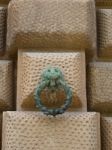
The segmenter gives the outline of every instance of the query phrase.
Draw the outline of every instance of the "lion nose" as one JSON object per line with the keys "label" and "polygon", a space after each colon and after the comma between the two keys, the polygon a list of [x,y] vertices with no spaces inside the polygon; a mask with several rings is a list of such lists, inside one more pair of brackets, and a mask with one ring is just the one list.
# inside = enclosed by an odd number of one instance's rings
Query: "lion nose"
{"label": "lion nose", "polygon": [[51,80],[50,83],[51,88],[52,87],[56,85],[55,80]]}

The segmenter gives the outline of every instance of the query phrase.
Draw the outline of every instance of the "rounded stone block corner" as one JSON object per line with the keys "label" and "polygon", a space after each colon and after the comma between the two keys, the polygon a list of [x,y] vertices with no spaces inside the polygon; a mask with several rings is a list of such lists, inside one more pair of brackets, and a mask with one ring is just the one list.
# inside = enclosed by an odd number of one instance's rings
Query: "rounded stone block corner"
{"label": "rounded stone block corner", "polygon": [[40,50],[50,49],[54,50],[55,48],[58,52],[60,49],[67,50],[76,50],[74,49],[80,50],[85,49],[87,50],[87,54],[91,56],[94,52],[96,48],[96,21],[95,4],[94,0],[67,0],[69,1],[63,0],[55,0],[51,1],[47,0],[34,0],[36,1],[30,0],[22,0],[20,1],[14,0],[10,2],[8,9],[8,20],[7,25],[8,23],[7,34],[7,50],[9,54],[9,55],[14,56],[17,54],[17,50],[20,49],[28,49],[28,48]]}

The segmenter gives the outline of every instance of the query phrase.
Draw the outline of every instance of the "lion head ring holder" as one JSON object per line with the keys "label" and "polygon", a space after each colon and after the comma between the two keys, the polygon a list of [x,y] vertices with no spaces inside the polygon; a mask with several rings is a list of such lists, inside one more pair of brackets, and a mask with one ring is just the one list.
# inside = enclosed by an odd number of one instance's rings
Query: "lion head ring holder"
{"label": "lion head ring holder", "polygon": [[[36,107],[45,114],[48,115],[56,116],[57,115],[62,114],[68,109],[71,104],[72,100],[72,91],[71,89],[67,84],[64,79],[63,73],[62,72],[59,68],[53,67],[49,67],[43,71],[41,78],[42,78],[41,82],[40,82],[35,90],[34,94],[34,98],[36,103]],[[60,90],[58,89],[63,89],[65,93],[66,97],[66,100],[64,100],[64,104],[58,108],[47,108],[43,103],[41,99],[41,95],[42,91],[46,88],[52,92],[56,91],[57,89]]]}

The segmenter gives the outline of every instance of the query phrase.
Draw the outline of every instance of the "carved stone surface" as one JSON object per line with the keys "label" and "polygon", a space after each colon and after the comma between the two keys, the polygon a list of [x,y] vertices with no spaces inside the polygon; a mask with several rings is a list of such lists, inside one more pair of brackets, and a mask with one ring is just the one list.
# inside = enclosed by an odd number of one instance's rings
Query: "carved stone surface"
{"label": "carved stone surface", "polygon": [[[65,52],[43,52],[45,53],[37,52],[25,52],[19,51],[18,66],[18,77],[17,86],[18,84],[17,91],[17,110],[37,110],[36,105],[34,99],[34,91],[36,87],[37,87],[41,80],[41,73],[42,73],[44,69],[48,68],[49,66],[56,67],[60,68],[64,75],[64,78],[66,82],[72,89],[73,94],[73,98],[72,103],[70,107],[73,110],[86,111],[87,109],[86,95],[85,76],[85,53],[83,52],[69,52],[71,53]],[[45,94],[43,94],[43,99],[46,105],[47,106],[51,107],[55,106],[59,107],[63,102],[64,95],[63,91],[61,91],[57,93],[57,100],[52,98],[50,99],[53,99],[52,104],[51,101],[47,100]],[[48,91],[47,94],[49,94]]]}
{"label": "carved stone surface", "polygon": [[8,110],[12,109],[13,103],[13,92],[14,94],[13,87],[13,65],[11,61],[6,61],[8,60],[4,61],[6,60],[1,60],[0,63],[0,111],[7,110]]}
{"label": "carved stone surface", "polygon": [[92,110],[103,112],[112,112],[112,62],[93,62],[92,64],[91,62],[88,68],[88,74],[87,72],[88,76],[87,82],[88,88],[88,101],[89,109]]}
{"label": "carved stone surface", "polygon": [[2,150],[51,150],[100,150],[100,117],[98,113],[66,113],[62,115],[60,115],[56,117],[46,116],[41,113],[35,112],[6,112],[4,113],[3,124],[3,145]]}
{"label": "carved stone surface", "polygon": [[49,0],[22,0],[18,1],[16,0],[12,0],[8,8],[8,20],[7,49],[10,54],[12,55],[16,54],[18,49],[29,48],[42,49],[54,49],[58,50],[62,49],[71,50],[69,49],[77,50],[88,49],[88,53],[93,53],[93,50],[90,49],[96,49],[96,22],[95,5],[94,0]]}
{"label": "carved stone surface", "polygon": [[0,6],[0,52],[5,50],[5,42],[6,36],[5,33],[6,35],[5,29],[6,31],[6,22],[7,8],[4,6]]}
{"label": "carved stone surface", "polygon": [[112,26],[111,28],[112,22],[112,9],[98,9],[97,12],[97,17],[98,33],[98,54],[100,57],[107,58],[112,58]]}
{"label": "carved stone surface", "polygon": [[102,142],[102,150],[111,150],[112,146],[112,116],[102,116],[101,119],[101,128]]}

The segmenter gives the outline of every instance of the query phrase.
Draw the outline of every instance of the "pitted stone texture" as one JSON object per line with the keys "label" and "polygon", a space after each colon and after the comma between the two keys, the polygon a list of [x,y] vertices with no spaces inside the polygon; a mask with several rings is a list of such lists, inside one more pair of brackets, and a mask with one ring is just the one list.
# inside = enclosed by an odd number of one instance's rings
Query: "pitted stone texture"
{"label": "pitted stone texture", "polygon": [[12,109],[13,103],[13,92],[14,94],[13,87],[13,65],[11,61],[3,60],[1,60],[0,63],[0,111],[7,110],[8,110]]}
{"label": "pitted stone texture", "polygon": [[4,113],[0,113],[0,150],[1,150],[2,142],[2,114]]}
{"label": "pitted stone texture", "polygon": [[102,116],[101,119],[101,131],[102,135],[101,133],[102,137],[102,150],[111,150],[112,148],[112,116]]}
{"label": "pitted stone texture", "polygon": [[88,68],[88,77],[87,81],[88,89],[88,99],[89,109],[102,112],[112,112],[112,62],[93,62],[92,64],[91,62]]}
{"label": "pitted stone texture", "polygon": [[[86,111],[87,109],[86,95],[85,76],[85,53],[83,52],[71,52],[73,53],[66,52],[60,53],[62,52],[57,53],[57,52],[50,53],[52,52],[42,52],[44,53],[38,52],[25,52],[19,51],[18,68],[18,79],[17,86],[18,84],[17,95],[17,110],[26,110],[24,109],[31,110],[37,110],[33,94],[35,89],[40,82],[41,80],[41,75],[44,69],[45,69],[50,66],[54,67],[58,67],[63,72],[65,80],[70,87],[72,88],[73,94],[73,101],[71,107],[74,110],[82,111]],[[58,107],[63,103],[62,99],[63,99],[62,93],[60,93],[60,96],[56,99],[60,99],[55,102],[51,104],[51,101],[47,100],[45,100],[45,104],[48,106],[53,106],[53,107],[58,105]]]}
{"label": "pitted stone texture", "polygon": [[4,51],[5,47],[5,43],[6,35],[5,37],[6,31],[5,33],[6,27],[6,20],[7,8],[4,6],[0,6],[0,52],[3,51]]}
{"label": "pitted stone texture", "polygon": [[17,52],[18,49],[28,48],[43,49],[54,49],[58,50],[63,49],[69,50],[71,49],[75,50],[76,49],[80,50],[85,49],[89,49],[90,54],[94,52],[90,49],[96,48],[96,23],[95,8],[95,4],[94,0],[22,0],[16,1],[18,0],[14,0],[10,2],[8,9],[8,24],[7,45],[7,49],[11,55]]}
{"label": "pitted stone texture", "polygon": [[91,150],[100,150],[100,119],[99,114],[95,113],[66,113],[62,115],[60,115],[56,117],[47,116],[37,112],[6,112],[4,113],[3,124],[3,148],[2,150],[33,150],[33,149],[38,150]]}
{"label": "pitted stone texture", "polygon": [[96,5],[99,6],[104,7],[102,6],[106,7],[109,7],[110,6],[111,8],[112,4],[112,0],[96,0]]}
{"label": "pitted stone texture", "polygon": [[112,27],[111,29],[112,21],[112,9],[99,9],[97,10],[97,14],[98,30],[98,55],[101,57],[108,58],[112,58]]}

